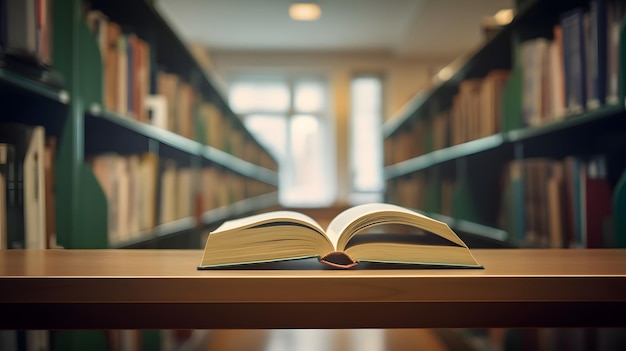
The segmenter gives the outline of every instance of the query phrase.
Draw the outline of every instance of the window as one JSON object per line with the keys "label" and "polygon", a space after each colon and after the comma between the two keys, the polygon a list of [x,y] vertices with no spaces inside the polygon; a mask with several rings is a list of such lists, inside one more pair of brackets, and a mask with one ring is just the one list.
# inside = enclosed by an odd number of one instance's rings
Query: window
{"label": "window", "polygon": [[232,110],[243,118],[243,122],[279,163],[279,196],[281,204],[288,206],[326,206],[333,202],[336,194],[334,162],[334,135],[331,122],[328,116],[328,94],[326,86],[321,79],[296,77],[289,79],[234,79],[229,90],[229,99]]}
{"label": "window", "polygon": [[350,201],[354,203],[382,200],[382,193],[384,185],[383,175],[382,134],[382,83],[379,76],[356,76],[351,83],[350,147],[350,157],[353,180],[353,190]]}

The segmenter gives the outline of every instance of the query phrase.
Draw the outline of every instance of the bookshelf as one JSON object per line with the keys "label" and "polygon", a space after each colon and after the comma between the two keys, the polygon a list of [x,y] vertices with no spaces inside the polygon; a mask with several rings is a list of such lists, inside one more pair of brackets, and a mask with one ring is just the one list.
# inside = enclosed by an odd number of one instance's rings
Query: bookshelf
{"label": "bookshelf", "polygon": [[[178,166],[196,170],[218,169],[223,180],[237,179],[232,186],[248,187],[248,182],[255,182],[257,189],[237,196],[228,193],[224,202],[214,203],[215,208],[220,208],[219,216],[212,216],[213,208],[194,209],[186,218],[178,218],[171,223],[155,222],[151,229],[133,237],[126,243],[148,242],[155,238],[193,233],[198,239],[202,229],[231,216],[241,215],[243,210],[252,212],[277,204],[277,197],[263,194],[275,194],[277,187],[277,164],[244,127],[237,117],[230,109],[208,74],[203,71],[183,42],[151,4],[143,1],[100,1],[58,0],[50,10],[54,29],[52,64],[49,68],[33,67],[8,60],[0,65],[0,84],[2,105],[6,112],[0,121],[44,126],[47,137],[55,137],[58,141],[55,166],[56,222],[57,242],[65,248],[90,248],[125,247],[124,241],[112,242],[107,234],[109,201],[100,181],[89,163],[93,157],[111,154],[127,156],[149,153],[156,155],[158,160],[170,160]],[[143,36],[151,49],[148,59],[153,66],[149,73],[153,79],[149,94],[156,94],[154,78],[161,70],[165,70],[191,86],[200,101],[211,104],[232,133],[236,131],[247,149],[256,153],[248,152],[226,142],[221,145],[211,145],[206,138],[196,135],[182,135],[176,130],[167,130],[127,113],[108,110],[106,103],[107,86],[104,66],[106,58],[101,54],[97,36],[88,28],[87,14],[92,10],[98,10],[110,21],[116,21],[125,32]],[[210,187],[197,176],[192,184],[199,189]],[[248,207],[238,204],[246,201],[245,196],[269,202],[253,201]],[[156,172],[157,182],[161,181],[163,169],[159,168]],[[155,189],[156,200],[162,195],[159,189]]]}
{"label": "bookshelf", "polygon": [[[278,205],[277,188],[278,184],[277,163],[248,131],[229,107],[210,75],[203,70],[179,35],[172,29],[149,1],[26,0],[29,6],[49,6],[52,31],[47,33],[48,41],[38,39],[36,53],[16,58],[10,55],[3,35],[0,39],[0,124],[13,123],[44,127],[46,139],[54,139],[54,204],[45,208],[52,221],[47,227],[55,236],[54,243],[67,249],[202,248],[205,232],[227,219],[248,214]],[[144,55],[138,66],[127,70],[127,106],[120,103],[111,109],[110,93],[123,85],[113,86],[110,73],[113,66],[103,51],[100,32],[95,32],[88,16],[97,10],[107,22],[100,29],[111,23],[118,25],[122,34],[142,39],[149,50],[131,52]],[[151,95],[164,95],[158,82],[162,72],[176,81],[178,90],[184,85],[191,100],[186,107],[181,101],[183,94],[176,90],[174,100],[167,100],[176,110],[167,110],[168,126],[156,123],[157,109],[147,112],[138,107]],[[107,346],[105,333],[97,331],[55,333],[49,339],[51,349],[84,349],[88,345]],[[111,178],[120,179],[128,176],[126,192],[112,192],[94,165],[98,159],[124,168],[128,173],[110,173]],[[158,344],[159,334],[148,331],[144,333],[144,345]],[[209,130],[223,137],[219,142],[210,139]],[[187,109],[185,130],[181,128],[183,108]],[[0,21],[1,33],[13,30]],[[123,202],[137,204],[141,201],[137,207],[120,207]],[[38,49],[52,44],[52,53]],[[162,207],[165,203],[176,203],[165,211]],[[124,212],[133,213],[124,220],[119,219]],[[121,231],[121,222],[133,224]],[[175,187],[164,187],[167,178]],[[152,181],[148,191],[141,185]],[[187,196],[180,197],[182,186]],[[144,168],[134,169],[138,162]],[[120,68],[118,79],[124,77]],[[113,222],[110,213],[116,213]]]}
{"label": "bookshelf", "polygon": [[[619,230],[611,231],[612,221],[620,215],[610,211],[616,198],[617,184],[626,167],[623,157],[626,128],[623,66],[626,47],[625,23],[622,9],[618,11],[616,1],[578,1],[566,3],[537,0],[518,2],[515,19],[476,51],[458,59],[447,67],[449,79],[435,79],[434,87],[417,95],[383,125],[386,161],[384,174],[387,184],[387,200],[424,211],[433,215],[479,225],[471,230],[474,235],[490,237],[500,229],[508,234],[496,236],[508,245],[539,247],[616,247],[619,240]],[[573,30],[563,29],[568,15],[579,7],[582,33],[592,33],[583,42],[589,49],[582,55],[589,83],[601,76],[607,83],[579,87],[589,98],[582,101],[584,109],[574,109],[563,96],[577,96],[558,84],[568,78],[570,83],[575,79],[558,48],[570,49],[569,62],[573,56],[570,45]],[[489,74],[500,71],[508,73],[500,94],[484,93]],[[607,16],[594,23],[596,3],[607,7]],[[482,86],[473,95],[476,105],[462,95],[477,82]],[[590,215],[588,209],[601,203],[605,213]],[[544,58],[541,64],[532,65],[532,56],[527,51]],[[582,175],[571,188],[567,183],[576,177],[567,172]],[[599,102],[591,103],[601,89],[605,93]],[[497,128],[487,134],[480,129],[496,124]],[[603,215],[601,226],[590,227],[589,223],[597,221]],[[563,70],[563,76],[557,76],[555,66]],[[608,27],[604,33],[590,29]],[[571,218],[567,211],[578,211]],[[620,18],[610,18],[616,13],[621,13]],[[594,71],[607,72],[604,77]],[[536,91],[544,94],[537,99]],[[442,128],[439,119],[446,120]]]}

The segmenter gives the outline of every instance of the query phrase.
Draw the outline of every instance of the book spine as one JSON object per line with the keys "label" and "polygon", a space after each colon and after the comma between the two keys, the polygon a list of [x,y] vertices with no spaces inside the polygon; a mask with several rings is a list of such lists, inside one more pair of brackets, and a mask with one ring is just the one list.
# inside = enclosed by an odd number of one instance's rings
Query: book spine
{"label": "book spine", "polygon": [[620,0],[608,0],[606,13],[607,13],[607,67],[606,98],[606,104],[617,104],[619,99],[619,77],[620,65],[619,61],[620,51],[620,38],[622,26],[622,22],[626,11],[626,5]]}
{"label": "book spine", "polygon": [[590,90],[587,104],[589,108],[596,108],[605,103],[607,83],[607,23],[606,0],[592,0],[590,3],[590,51],[589,64]]}
{"label": "book spine", "polygon": [[8,249],[7,226],[7,189],[8,167],[8,161],[9,145],[5,143],[0,143],[0,250],[4,249]]}
{"label": "book spine", "polygon": [[584,111],[586,100],[586,75],[585,54],[583,30],[584,13],[582,9],[578,8],[562,14],[561,21],[561,25],[563,33],[564,63],[565,68],[566,94],[566,105],[569,114],[578,114]]}
{"label": "book spine", "polygon": [[12,54],[34,58],[38,56],[36,27],[37,11],[35,0],[4,0],[6,8],[6,24],[7,28],[6,45],[5,51]]}

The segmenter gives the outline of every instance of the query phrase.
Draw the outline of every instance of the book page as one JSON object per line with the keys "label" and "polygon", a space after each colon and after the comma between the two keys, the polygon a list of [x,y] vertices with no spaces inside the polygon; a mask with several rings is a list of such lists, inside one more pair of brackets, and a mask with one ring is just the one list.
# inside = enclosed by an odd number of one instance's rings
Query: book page
{"label": "book page", "polygon": [[[364,228],[357,228],[362,220],[375,214],[395,212],[399,214],[422,217],[429,220],[429,218],[420,214],[402,207],[390,204],[382,203],[372,203],[355,206],[344,211],[335,217],[329,224],[326,230],[326,234],[336,248],[342,234],[345,233],[349,234]],[[393,216],[385,216],[381,218],[384,223],[393,223]],[[374,223],[368,222],[367,226],[375,225],[380,223]],[[346,241],[350,238],[345,238],[341,241]]]}
{"label": "book page", "polygon": [[400,224],[412,226],[426,231],[442,237],[460,246],[466,247],[465,243],[444,223],[433,219],[409,209],[395,205],[382,203],[373,203],[353,207],[344,211],[332,220],[327,229],[327,235],[339,251],[343,250],[352,237],[365,229],[386,224]]}
{"label": "book page", "polygon": [[227,221],[217,228],[213,233],[223,232],[238,229],[248,228],[263,224],[283,222],[301,224],[311,228],[323,235],[324,235],[324,230],[314,219],[304,214],[292,211],[272,211],[274,212],[269,212],[238,219]]}

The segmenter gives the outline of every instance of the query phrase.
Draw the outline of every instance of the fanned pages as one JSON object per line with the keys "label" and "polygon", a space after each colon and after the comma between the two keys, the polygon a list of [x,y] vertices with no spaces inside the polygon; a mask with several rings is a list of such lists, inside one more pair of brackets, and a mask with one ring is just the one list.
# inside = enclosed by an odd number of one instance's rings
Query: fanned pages
{"label": "fanned pages", "polygon": [[475,259],[467,246],[446,224],[400,206],[382,203],[373,203],[352,207],[342,212],[333,219],[325,230],[312,218],[304,214],[292,211],[275,211],[225,222],[210,234],[207,240],[202,261],[198,268],[203,269],[268,262],[285,261],[309,258],[316,258],[321,262],[335,267],[346,268],[352,267],[361,262],[478,268],[482,267]]}

